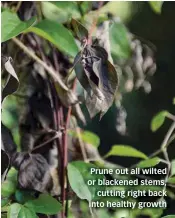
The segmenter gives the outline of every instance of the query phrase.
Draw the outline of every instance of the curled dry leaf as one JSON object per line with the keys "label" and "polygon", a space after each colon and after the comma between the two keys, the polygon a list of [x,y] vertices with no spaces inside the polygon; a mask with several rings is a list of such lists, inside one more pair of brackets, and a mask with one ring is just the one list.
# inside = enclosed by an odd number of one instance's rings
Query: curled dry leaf
{"label": "curled dry leaf", "polygon": [[46,160],[42,155],[38,154],[29,154],[26,152],[16,152],[12,157],[12,166],[14,166],[18,171],[18,181],[20,188],[35,190],[43,193],[44,192],[50,191],[52,187],[52,181],[51,176],[49,172],[49,166]]}
{"label": "curled dry leaf", "polygon": [[18,88],[19,84],[19,80],[15,71],[12,65],[12,58],[10,57],[2,57],[2,64],[3,64],[5,69],[9,74],[9,75],[6,82],[4,87],[2,91],[2,103],[5,98],[6,97],[11,94],[15,92]]}
{"label": "curled dry leaf", "polygon": [[100,112],[102,117],[107,111],[111,106],[113,102],[114,96],[118,86],[118,78],[117,73],[114,67],[108,60],[108,55],[105,49],[99,46],[93,46],[87,45],[83,50],[83,51],[76,56],[74,62],[76,64],[75,69],[76,74],[78,79],[83,87],[87,91],[86,100],[86,106],[88,110],[91,117],[93,117]]}

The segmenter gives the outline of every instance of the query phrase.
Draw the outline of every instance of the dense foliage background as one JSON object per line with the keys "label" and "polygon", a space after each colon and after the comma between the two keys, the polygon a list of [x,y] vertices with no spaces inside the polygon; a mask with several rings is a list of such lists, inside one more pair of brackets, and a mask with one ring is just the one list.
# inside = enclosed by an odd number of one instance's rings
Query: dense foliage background
{"label": "dense foliage background", "polygon": [[[171,168],[167,180],[169,193],[167,198],[168,208],[164,210],[158,208],[139,211],[135,210],[131,215],[128,209],[122,209],[117,211],[100,209],[93,212],[95,217],[103,218],[113,217],[130,216],[134,218],[146,216],[154,218],[175,213],[174,206],[175,201],[174,186],[174,161],[175,155],[174,138],[175,134],[173,126],[175,122],[173,100],[175,96],[175,74],[174,69],[175,47],[174,2],[31,2],[2,2],[1,14],[2,22],[2,55],[6,58],[2,65],[6,67],[2,74],[2,86],[5,87],[9,71],[4,64],[9,61],[8,57],[12,57],[13,62],[9,62],[14,68],[20,83],[18,90],[14,94],[7,97],[3,102],[2,119],[3,124],[11,130],[18,151],[31,149],[31,141],[33,140],[33,146],[39,145],[53,137],[52,133],[43,133],[42,138],[32,137],[38,129],[62,131],[62,136],[56,147],[63,147],[67,140],[68,150],[68,158],[70,162],[68,169],[69,178],[75,167],[86,181],[86,175],[81,172],[82,165],[87,173],[90,166],[86,158],[96,160],[95,164],[99,167],[99,152],[102,157],[107,154],[107,160],[113,162],[115,167],[129,167],[139,163],[144,156],[149,156],[158,150],[155,160],[146,160],[145,165],[156,166],[161,168],[171,163]],[[116,83],[117,92],[114,96],[114,101],[99,122],[99,114],[95,113],[91,119],[92,110],[87,108],[83,93],[85,88],[80,85],[81,79],[75,79],[79,69],[71,70],[75,63],[74,58],[82,48],[82,39],[85,35],[88,30],[90,40],[98,38],[100,45],[105,48],[108,53],[108,58],[115,68],[118,76],[119,84]],[[61,196],[54,198],[47,194],[41,194],[38,198],[38,194],[32,192],[36,184],[32,184],[32,188],[27,182],[28,190],[21,190],[17,185],[17,171],[12,168],[7,175],[5,183],[9,186],[2,185],[3,213],[4,217],[13,217],[13,211],[18,211],[18,217],[24,217],[23,214],[28,214],[28,217],[42,217],[46,214],[50,215],[59,213],[61,209],[61,203],[69,200],[70,208],[65,207],[64,211],[70,211],[68,217],[90,217],[86,194],[82,197],[83,193],[79,193],[76,187],[76,180],[69,181],[74,193],[70,190],[63,190],[65,173],[61,172]],[[44,97],[48,97],[47,89],[50,90],[54,106],[51,111],[50,103]],[[9,161],[3,152],[2,163],[3,172],[7,167]],[[67,165],[64,149],[59,153],[61,162]],[[59,122],[55,124],[51,117],[54,113],[58,114]],[[81,155],[82,143],[85,148],[88,157]],[[49,205],[43,210],[38,210],[35,205]],[[71,148],[76,148],[77,155],[72,158]],[[165,144],[164,140],[172,126],[172,131]],[[39,150],[48,161],[47,151]],[[75,193],[81,198],[87,200],[79,200],[75,197]],[[30,114],[34,114],[35,120],[30,117],[26,118]],[[165,159],[166,164],[162,164],[160,158]],[[73,160],[80,160],[85,162],[71,162]],[[69,91],[65,91],[64,84],[68,87]],[[107,167],[109,163],[105,162],[103,167]],[[85,26],[82,29],[78,22]],[[63,196],[65,191],[69,197]],[[10,181],[13,176],[15,183]],[[36,97],[31,101],[31,95]],[[57,216],[64,217],[64,213]],[[66,129],[66,134],[61,128]],[[98,112],[103,108],[101,104],[100,108]],[[11,171],[12,177],[8,176]],[[89,87],[94,91],[93,87]]]}

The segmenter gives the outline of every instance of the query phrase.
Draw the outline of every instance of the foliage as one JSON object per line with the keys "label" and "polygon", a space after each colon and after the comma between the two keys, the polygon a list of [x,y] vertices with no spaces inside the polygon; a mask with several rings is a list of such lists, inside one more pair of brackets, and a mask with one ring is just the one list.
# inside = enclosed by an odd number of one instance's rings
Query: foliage
{"label": "foliage", "polygon": [[[156,65],[154,57],[154,50],[150,44],[131,34],[123,21],[118,18],[116,13],[121,14],[121,18],[126,16],[124,11],[114,10],[114,3],[108,2],[14,2],[2,4],[2,34],[1,41],[5,48],[2,47],[2,76],[3,80],[2,97],[2,108],[4,116],[11,114],[12,118],[10,126],[4,117],[2,127],[2,152],[5,168],[2,179],[1,195],[2,195],[1,207],[3,214],[9,218],[38,217],[58,214],[62,217],[76,217],[76,211],[82,211],[82,217],[93,217],[93,211],[89,211],[88,203],[98,200],[102,202],[115,200],[97,196],[97,191],[109,189],[109,187],[94,185],[88,185],[89,180],[106,180],[108,176],[97,174],[90,174],[91,168],[99,169],[108,168],[124,168],[116,164],[107,162],[106,158],[119,156],[123,158],[129,157],[143,159],[138,161],[131,167],[146,168],[154,167],[161,163],[165,164],[169,173],[165,178],[165,185],[163,189],[167,191],[169,197],[175,199],[173,191],[169,188],[175,184],[174,160],[170,162],[167,151],[168,147],[174,140],[175,116],[165,109],[153,117],[150,125],[153,132],[159,131],[167,119],[171,120],[171,125],[158,151],[148,155],[141,151],[141,144],[138,149],[129,145],[121,144],[115,144],[102,158],[98,151],[101,143],[98,135],[88,130],[78,122],[81,121],[84,125],[97,115],[102,119],[110,109],[114,108],[123,112],[122,97],[128,92],[142,88],[146,94],[151,92],[151,84],[149,78],[156,70]],[[148,215],[152,218],[160,217],[164,209],[156,208],[148,208],[141,210],[118,209],[111,212],[107,208],[99,209],[95,208],[94,212],[97,217],[103,218],[125,216],[131,213],[134,218],[140,215]],[[150,6],[156,13],[160,14],[163,2],[149,2]],[[163,190],[158,186],[136,186],[133,190]],[[14,109],[17,115],[15,118],[8,110],[12,104],[9,94],[14,96]],[[126,125],[126,117],[124,112],[123,117],[117,116],[118,124]],[[127,190],[131,187],[111,187],[116,190]],[[130,179],[130,176],[117,175],[122,179]],[[18,137],[13,129],[14,127],[20,129]],[[125,3],[117,3],[117,5],[123,4],[123,8],[127,8]],[[163,218],[173,218],[175,215],[169,215]],[[121,198],[116,198],[116,202],[120,202]],[[127,135],[126,130],[121,133]],[[32,6],[27,8],[26,3]],[[110,176],[115,179],[115,174]]]}

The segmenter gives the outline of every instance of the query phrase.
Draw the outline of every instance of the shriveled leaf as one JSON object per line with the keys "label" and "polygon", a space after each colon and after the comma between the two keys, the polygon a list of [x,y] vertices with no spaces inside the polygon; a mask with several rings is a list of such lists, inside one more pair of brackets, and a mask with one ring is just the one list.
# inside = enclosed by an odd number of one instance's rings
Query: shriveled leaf
{"label": "shriveled leaf", "polygon": [[7,215],[7,218],[36,218],[38,217],[33,210],[31,210],[22,205],[17,203],[14,203],[10,205]]}
{"label": "shriveled leaf", "polygon": [[144,153],[130,146],[126,145],[114,145],[114,147],[113,145],[111,149],[105,156],[105,157],[114,156],[120,156],[131,157],[135,157],[145,159],[149,158],[144,154]]}
{"label": "shriveled leaf", "polygon": [[61,24],[55,21],[51,21],[46,19],[44,20],[43,20],[33,27],[32,27],[27,31],[32,32],[44,38],[52,43],[59,49],[69,55],[75,57],[78,51],[78,48],[75,41],[73,36],[70,31]]}
{"label": "shriveled leaf", "polygon": [[77,36],[80,40],[84,38],[88,38],[88,31],[81,23],[76,20],[72,18],[71,23],[74,29],[74,33],[75,32]]}
{"label": "shriveled leaf", "polygon": [[175,175],[174,177],[170,177],[168,180],[168,183],[175,184]]}
{"label": "shriveled leaf", "polygon": [[29,154],[25,152],[18,152],[14,155],[13,156],[11,165],[18,169],[18,186],[23,189],[36,190],[34,191],[44,192],[51,191],[53,185],[51,176],[48,163],[44,157],[42,155],[38,154]]}
{"label": "shriveled leaf", "polygon": [[161,14],[162,6],[164,1],[149,1],[149,3],[153,11],[158,14]]}
{"label": "shriveled leaf", "polygon": [[9,155],[13,154],[16,151],[17,147],[15,143],[14,142],[13,137],[10,131],[6,126],[1,123],[1,131],[2,141],[2,145],[1,149],[2,149]]}
{"label": "shriveled leaf", "polygon": [[2,64],[4,64],[5,71],[6,70],[9,74],[9,75],[7,79],[6,83],[2,91],[2,103],[4,99],[4,98],[13,93],[18,89],[19,84],[19,80],[15,71],[13,67],[11,61],[12,63],[12,58],[10,57],[6,58],[8,57],[2,57]]}
{"label": "shriveled leaf", "polygon": [[24,205],[26,207],[30,209],[31,209],[37,213],[45,214],[50,215],[54,215],[61,211],[62,210],[62,206],[61,203],[60,203],[54,198],[48,194],[41,194],[38,199],[26,202]]}
{"label": "shriveled leaf", "polygon": [[65,90],[60,86],[57,84],[56,87],[56,89],[61,101],[65,107],[68,107],[76,104],[77,102],[78,104],[78,99],[74,92],[71,90]]}
{"label": "shriveled leaf", "polygon": [[112,104],[114,99],[114,96],[118,87],[118,76],[116,71],[114,67],[108,60],[108,55],[105,49],[99,46],[91,46],[87,45],[83,51],[81,56],[80,52],[76,57],[74,63],[78,63],[75,68],[75,71],[78,79],[81,84],[86,91],[85,103],[91,117],[95,116],[97,113],[101,112],[101,117],[104,115]]}
{"label": "shriveled leaf", "polygon": [[29,20],[25,22],[21,21],[18,17],[17,14],[9,11],[3,11],[1,15],[2,26],[1,27],[1,42],[3,42],[8,40],[20,34],[25,31],[31,26],[35,23],[36,19],[35,17],[34,17]]}
{"label": "shriveled leaf", "polygon": [[161,160],[159,159],[161,158],[155,157],[150,159],[144,160],[142,161],[137,164],[137,167],[140,168],[146,168],[153,167],[160,163]]}
{"label": "shriveled leaf", "polygon": [[81,109],[80,104],[76,104],[72,106],[72,111],[74,115],[75,112],[75,116],[78,117],[79,120],[85,125],[86,125],[86,119]]}
{"label": "shriveled leaf", "polygon": [[89,201],[95,200],[99,198],[98,197],[96,194],[98,190],[105,190],[105,188],[104,186],[100,186],[96,183],[92,186],[88,186],[87,183],[88,180],[93,180],[104,179],[104,177],[103,175],[95,174],[90,174],[91,167],[92,168],[97,168],[95,165],[81,161],[76,161],[68,164],[68,177],[70,185],[73,190],[77,195],[80,199],[85,199]]}
{"label": "shriveled leaf", "polygon": [[126,60],[130,57],[131,53],[131,49],[129,35],[127,30],[125,26],[119,21],[117,23],[117,21],[113,23],[109,29],[109,34],[110,44],[111,52],[114,58],[115,58],[118,60]]}
{"label": "shriveled leaf", "polygon": [[151,122],[151,130],[154,132],[158,130],[163,124],[168,113],[168,111],[162,111],[160,112],[154,116]]}

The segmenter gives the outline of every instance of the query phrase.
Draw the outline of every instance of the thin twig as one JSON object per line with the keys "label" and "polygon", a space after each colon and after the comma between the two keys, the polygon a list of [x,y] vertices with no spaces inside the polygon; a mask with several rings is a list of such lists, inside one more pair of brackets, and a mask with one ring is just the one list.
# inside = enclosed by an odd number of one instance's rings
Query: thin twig
{"label": "thin twig", "polygon": [[[65,183],[67,176],[66,172],[68,160],[68,145],[67,132],[71,116],[72,108],[73,107],[69,106],[66,118],[65,126],[65,130],[63,134],[63,183],[64,189],[62,191],[62,202],[64,206],[64,202],[66,199],[66,206],[67,204],[68,204],[66,192],[67,187],[64,187],[68,185],[66,184]],[[72,91],[74,92],[76,87],[76,80],[75,78],[73,85]],[[62,214],[62,218],[64,218],[64,213],[67,217],[68,212],[63,209]],[[65,208],[67,208],[69,207],[65,206]]]}
{"label": "thin twig", "polygon": [[162,150],[166,147],[169,140],[172,134],[175,129],[175,120],[170,127],[166,135],[165,136],[165,137],[161,145],[161,148]]}
{"label": "thin twig", "polygon": [[61,133],[57,133],[55,136],[44,142],[34,148],[33,148],[31,152],[32,152],[46,145],[51,142],[57,138],[59,138],[61,135]]}
{"label": "thin twig", "polygon": [[37,62],[42,65],[44,69],[48,71],[48,72],[59,84],[64,90],[68,91],[68,87],[63,83],[59,75],[59,73],[58,75],[52,67],[50,67],[37,56],[36,56],[34,52],[30,50],[20,41],[16,38],[11,39],[28,55]]}
{"label": "thin twig", "polygon": [[19,1],[17,4],[16,8],[15,9],[15,13],[17,13],[20,7],[21,7],[22,1]]}
{"label": "thin twig", "polygon": [[80,129],[79,127],[76,127],[76,131],[79,143],[82,153],[83,159],[85,162],[88,162],[88,158],[86,152],[85,147],[81,138],[81,134]]}

